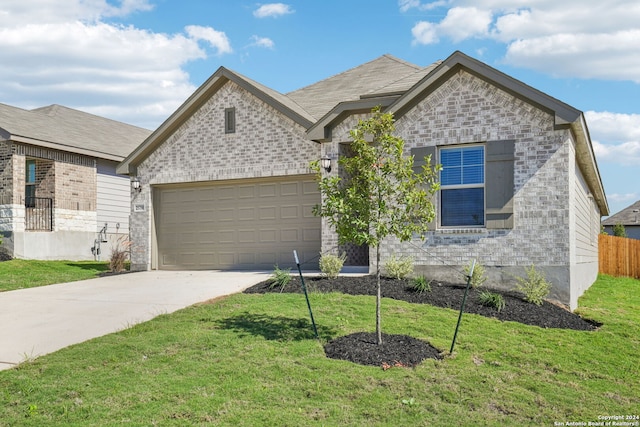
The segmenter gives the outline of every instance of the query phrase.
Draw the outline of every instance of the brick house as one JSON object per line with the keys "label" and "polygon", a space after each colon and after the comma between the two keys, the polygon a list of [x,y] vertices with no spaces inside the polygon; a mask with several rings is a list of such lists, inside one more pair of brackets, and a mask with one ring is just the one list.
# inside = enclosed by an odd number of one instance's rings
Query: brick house
{"label": "brick house", "polygon": [[52,260],[90,260],[107,258],[116,238],[129,233],[130,187],[129,177],[116,175],[115,170],[118,163],[151,133],[147,130],[57,105],[28,110],[0,104],[0,232],[3,236],[2,251],[16,258]]}
{"label": "brick house", "polygon": [[402,243],[389,239],[383,246],[383,259],[394,253],[413,256],[418,269],[440,280],[462,280],[456,270],[476,257],[486,268],[493,284],[509,288],[530,264],[535,264],[554,285],[551,296],[575,309],[578,297],[595,281],[598,270],[598,235],[601,216],[608,214],[608,207],[583,113],[458,51],[446,59],[423,68],[387,55],[301,89],[283,95],[222,66],[188,100],[118,166],[118,171],[138,178],[142,185],[132,198],[132,261],[134,269],[272,269],[274,265],[289,266],[293,263],[292,251],[296,248],[307,268],[317,267],[316,255],[321,251],[347,250],[349,265],[370,267],[368,248],[337,247],[337,237],[324,220],[312,216],[311,208],[321,200],[308,164],[326,155],[333,160],[331,173],[339,173],[336,158],[347,153],[350,130],[378,104],[395,115],[397,134],[405,140],[407,153],[419,160],[428,154],[445,168],[440,176],[442,188],[434,200],[438,215],[425,242]]}

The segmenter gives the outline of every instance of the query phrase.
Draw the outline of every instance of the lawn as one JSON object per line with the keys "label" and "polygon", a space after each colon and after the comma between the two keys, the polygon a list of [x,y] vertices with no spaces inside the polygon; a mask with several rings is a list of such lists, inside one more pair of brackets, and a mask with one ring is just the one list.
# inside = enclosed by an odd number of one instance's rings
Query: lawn
{"label": "lawn", "polygon": [[[297,294],[238,294],[162,316],[126,330],[64,349],[0,373],[0,424],[10,426],[74,425],[81,426],[129,425],[142,426],[226,425],[230,426],[375,425],[385,426],[424,425],[554,425],[602,421],[599,417],[618,415],[633,417],[640,415],[640,281],[602,276],[580,300],[579,313],[604,325],[596,331],[546,329],[469,314],[464,316],[454,352],[440,360],[429,359],[414,368],[382,368],[325,358],[322,344],[334,338],[359,331],[370,331],[375,324],[374,297],[312,293],[310,297],[321,341],[314,340],[303,295]],[[391,334],[407,334],[426,340],[439,349],[448,351],[457,319],[456,310],[383,299],[383,330]]]}
{"label": "lawn", "polygon": [[0,292],[47,285],[88,279],[97,277],[101,273],[109,269],[107,262],[97,262],[85,261],[81,262],[69,261],[46,261],[13,259],[12,260],[0,262]]}

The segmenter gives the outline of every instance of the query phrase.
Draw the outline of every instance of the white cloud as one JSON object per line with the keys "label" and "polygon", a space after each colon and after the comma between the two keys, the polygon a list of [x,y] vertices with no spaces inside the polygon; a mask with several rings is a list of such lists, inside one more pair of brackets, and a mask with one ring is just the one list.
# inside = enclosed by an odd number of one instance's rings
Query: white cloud
{"label": "white cloud", "polygon": [[444,6],[448,3],[447,0],[443,0],[431,2],[423,3],[419,0],[398,0],[398,4],[401,12],[406,12],[411,9],[417,9],[421,11],[430,10],[439,7]]}
{"label": "white cloud", "polygon": [[194,39],[207,41],[211,46],[217,50],[219,54],[231,53],[232,49],[229,40],[224,32],[217,31],[210,27],[205,27],[192,25],[185,28],[186,32]]}
{"label": "white cloud", "polygon": [[283,15],[290,14],[294,12],[292,8],[289,5],[281,3],[271,3],[262,5],[257,9],[253,13],[254,16],[258,18],[274,17],[278,17]]}
{"label": "white cloud", "polygon": [[273,41],[273,40],[270,39],[265,37],[260,37],[256,35],[253,35],[250,40],[251,40],[250,46],[262,47],[264,48],[273,49],[275,45]]}
{"label": "white cloud", "polygon": [[640,114],[626,114],[607,112],[603,112],[587,111],[585,116],[592,138],[616,142],[636,141],[640,141]]}
{"label": "white cloud", "polygon": [[[607,194],[608,201],[613,203],[620,204],[624,203],[625,204],[634,202],[640,199],[640,193],[625,193],[621,194],[619,193],[615,193]],[[614,213],[616,212],[611,212]]]}
{"label": "white cloud", "polygon": [[421,21],[416,24],[412,29],[412,34],[414,38],[413,44],[433,44],[438,42],[439,38],[437,34],[437,26],[429,22]]}
{"label": "white cloud", "polygon": [[412,33],[414,37],[414,44],[430,44],[437,43],[441,37],[447,37],[451,39],[456,43],[468,38],[482,36],[487,36],[492,19],[491,13],[488,11],[479,10],[473,7],[467,8],[461,8],[457,7],[449,10],[446,16],[440,23],[436,24],[422,20],[413,26]]}
{"label": "white cloud", "polygon": [[231,46],[226,34],[209,27],[188,26],[183,33],[169,34],[158,33],[129,26],[117,25],[104,22],[105,17],[145,11],[151,8],[146,0],[122,0],[115,6],[105,0],[66,0],[64,8],[56,0],[33,0],[27,1],[3,0],[0,10],[0,50],[3,59],[0,63],[0,102],[24,108],[34,108],[55,103],[153,129],[165,119],[195,90],[184,67],[188,62],[208,57],[209,49],[218,54],[231,53]]}
{"label": "white cloud", "polygon": [[[527,67],[558,76],[623,80],[629,80],[640,83],[640,30],[640,3],[635,0],[621,0],[614,2],[593,2],[586,6],[583,0],[566,0],[561,2],[554,0],[451,0],[445,3],[441,1],[424,3],[419,0],[399,0],[399,9],[404,12],[413,9],[422,11],[439,7],[445,16],[441,19],[418,22],[412,29],[413,44],[433,44],[444,38],[457,42],[472,38],[482,38],[503,43],[507,45],[506,62],[516,66]],[[440,16],[430,11],[430,16]]]}
{"label": "white cloud", "polygon": [[624,114],[605,112],[596,112],[590,111],[585,113],[585,117],[589,128],[593,143],[596,156],[599,162],[613,163],[626,166],[640,166],[640,114]]}

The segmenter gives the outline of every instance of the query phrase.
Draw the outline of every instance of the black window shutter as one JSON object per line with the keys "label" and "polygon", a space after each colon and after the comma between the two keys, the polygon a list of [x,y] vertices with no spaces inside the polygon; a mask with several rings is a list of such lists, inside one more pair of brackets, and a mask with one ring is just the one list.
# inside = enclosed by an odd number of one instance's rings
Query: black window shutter
{"label": "black window shutter", "polygon": [[513,213],[514,179],[515,141],[511,140],[504,140],[502,141],[487,141],[486,146],[485,196],[486,198],[486,229],[510,229],[514,228]]}

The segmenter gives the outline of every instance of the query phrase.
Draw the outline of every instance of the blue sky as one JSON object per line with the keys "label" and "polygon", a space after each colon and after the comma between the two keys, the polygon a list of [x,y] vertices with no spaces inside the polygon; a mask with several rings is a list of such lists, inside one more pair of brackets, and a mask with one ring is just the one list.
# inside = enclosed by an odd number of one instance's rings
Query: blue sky
{"label": "blue sky", "polygon": [[388,53],[422,67],[460,50],[584,112],[612,214],[640,199],[640,1],[592,2],[586,8],[584,0],[340,0],[299,0],[274,3],[237,0],[65,0],[63,8],[58,0],[3,0],[0,6],[0,102],[28,109],[57,103],[151,129],[160,124],[221,65],[284,93],[307,85]]}

